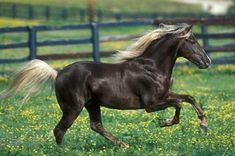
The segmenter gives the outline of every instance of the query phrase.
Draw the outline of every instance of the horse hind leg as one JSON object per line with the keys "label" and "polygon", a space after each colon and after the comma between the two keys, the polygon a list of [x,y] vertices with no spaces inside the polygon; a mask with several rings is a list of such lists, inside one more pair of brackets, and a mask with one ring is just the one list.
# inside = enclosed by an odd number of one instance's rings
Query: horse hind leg
{"label": "horse hind leg", "polygon": [[114,136],[109,132],[105,130],[102,124],[101,117],[101,113],[100,106],[94,103],[89,103],[85,105],[85,107],[87,110],[89,114],[90,120],[90,126],[92,130],[98,133],[105,138],[115,144],[123,148],[128,148],[129,146],[129,145],[123,142],[116,137]]}
{"label": "horse hind leg", "polygon": [[64,136],[66,132],[71,126],[82,110],[84,106],[84,101],[83,99],[79,99],[78,96],[75,95],[71,97],[67,97],[61,96],[57,94],[56,93],[58,104],[59,102],[60,107],[62,110],[63,114],[61,119],[57,125],[54,129],[54,134],[56,141],[57,144],[61,144]]}

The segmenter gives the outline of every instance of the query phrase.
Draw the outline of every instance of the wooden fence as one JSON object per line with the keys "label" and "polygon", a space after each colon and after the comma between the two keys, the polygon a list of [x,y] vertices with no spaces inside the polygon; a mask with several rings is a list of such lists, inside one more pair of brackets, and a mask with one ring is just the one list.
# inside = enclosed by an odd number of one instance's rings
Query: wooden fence
{"label": "wooden fence", "polygon": [[[136,21],[122,22],[100,23],[83,24],[79,25],[57,26],[42,26],[26,27],[4,28],[0,28],[0,36],[2,33],[23,32],[28,32],[28,41],[24,42],[16,43],[0,44],[0,50],[2,49],[25,48],[29,48],[29,54],[26,58],[12,59],[0,59],[0,63],[13,62],[29,60],[36,58],[43,59],[62,59],[73,58],[80,57],[78,58],[87,57],[91,57],[89,53],[63,54],[59,54],[37,55],[37,47],[48,46],[68,45],[79,44],[92,44],[92,55],[95,62],[100,62],[100,56],[109,56],[114,53],[113,51],[107,52],[100,52],[99,47],[100,43],[107,42],[124,40],[128,40],[139,37],[141,35],[132,35],[100,36],[99,29],[103,27],[103,28],[112,27],[110,28],[119,27],[125,27],[129,26],[133,27],[143,25],[151,25],[156,26],[160,23],[168,23],[170,24],[175,23],[184,22],[196,25],[200,25],[202,31],[194,34],[198,39],[202,39],[203,43],[203,46],[207,52],[235,52],[235,43],[228,44],[220,46],[214,46],[210,45],[210,39],[235,39],[235,32],[211,33],[208,31],[208,27],[212,25],[226,25],[235,26],[235,18],[219,17],[221,18],[206,19],[206,18],[174,19],[164,19],[146,20]],[[82,29],[86,29],[91,31],[91,36],[87,38],[72,39],[66,40],[53,40],[37,41],[37,34],[43,31],[66,30],[80,30]],[[234,62],[235,60],[231,60]]]}
{"label": "wooden fence", "polygon": [[[90,57],[92,56],[89,53],[66,54],[42,55],[37,55],[37,48],[45,46],[71,45],[78,44],[92,44],[92,55],[95,62],[100,62],[100,54],[99,48],[101,42],[115,41],[126,40],[137,36],[135,35],[131,36],[127,35],[116,37],[118,36],[113,36],[99,37],[99,28],[103,27],[124,27],[129,26],[133,27],[143,25],[152,25],[154,21],[150,20],[146,20],[144,21],[139,21],[121,22],[99,23],[82,24],[78,25],[55,26],[40,26],[24,27],[4,28],[0,28],[0,35],[4,33],[15,33],[28,32],[28,41],[24,42],[14,43],[0,44],[0,50],[7,49],[25,48],[29,48],[29,52],[28,56],[24,58],[12,59],[0,59],[0,63],[6,63],[23,61],[30,60],[37,58],[42,59],[63,59],[79,57],[79,58]],[[71,39],[54,40],[50,40],[38,41],[37,36],[38,38],[38,33],[45,31],[66,30],[83,30],[82,29],[91,30],[91,36],[87,38]],[[102,56],[107,56],[114,52],[108,52],[106,53],[102,53],[101,52]]]}

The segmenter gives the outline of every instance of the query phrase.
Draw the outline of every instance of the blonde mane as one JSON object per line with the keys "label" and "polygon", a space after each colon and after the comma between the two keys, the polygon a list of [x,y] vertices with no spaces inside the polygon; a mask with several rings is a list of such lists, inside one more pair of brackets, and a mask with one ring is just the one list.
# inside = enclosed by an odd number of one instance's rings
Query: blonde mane
{"label": "blonde mane", "polygon": [[[137,57],[143,54],[146,49],[151,43],[154,40],[162,38],[164,35],[169,34],[178,34],[182,33],[185,29],[189,27],[189,25],[184,23],[180,23],[182,24],[172,25],[160,24],[158,29],[156,29],[139,38],[136,42],[129,46],[126,50],[122,51],[118,51],[118,52],[115,56],[119,61],[123,62],[129,59]],[[184,34],[180,36],[178,36],[179,38],[188,37],[191,35],[191,32],[186,33],[188,34]]]}

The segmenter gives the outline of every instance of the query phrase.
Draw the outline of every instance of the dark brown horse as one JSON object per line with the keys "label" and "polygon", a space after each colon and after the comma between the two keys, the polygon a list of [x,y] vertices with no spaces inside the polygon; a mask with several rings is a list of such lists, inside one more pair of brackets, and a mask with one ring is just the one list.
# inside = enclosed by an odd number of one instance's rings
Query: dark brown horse
{"label": "dark brown horse", "polygon": [[166,25],[161,24],[159,28],[143,36],[135,43],[129,47],[126,51],[120,52],[116,56],[123,62],[115,64],[111,64],[87,62],[77,62],[70,65],[58,72],[53,69],[44,62],[39,60],[33,60],[20,70],[13,79],[9,89],[2,94],[2,98],[10,96],[26,87],[29,91],[24,100],[25,101],[34,93],[38,91],[40,85],[50,79],[54,80],[55,91],[58,102],[63,113],[63,116],[55,128],[54,133],[57,144],[61,144],[64,135],[68,128],[71,126],[82,110],[84,106],[89,113],[91,129],[98,133],[115,144],[125,147],[128,145],[123,142],[104,129],[101,120],[101,106],[116,109],[120,109],[124,110],[131,109],[144,109],[149,113],[165,109],[169,107],[175,107],[175,113],[174,117],[163,122],[163,127],[178,124],[180,119],[181,102],[189,102],[195,110],[200,120],[200,127],[205,133],[207,129],[207,121],[204,113],[193,97],[189,95],[176,94],[171,91],[172,80],[171,80],[173,68],[178,57],[183,57],[189,60],[200,68],[207,68],[211,62],[208,56],[199,44],[191,32],[191,26],[186,24]]}

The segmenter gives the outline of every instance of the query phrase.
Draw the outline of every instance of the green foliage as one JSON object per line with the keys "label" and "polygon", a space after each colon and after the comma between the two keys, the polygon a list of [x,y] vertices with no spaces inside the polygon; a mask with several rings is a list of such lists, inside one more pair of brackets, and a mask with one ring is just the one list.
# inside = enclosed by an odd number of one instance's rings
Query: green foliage
{"label": "green foliage", "polygon": [[[193,95],[199,102],[207,114],[209,125],[209,132],[207,136],[201,135],[198,130],[199,126],[198,120],[195,112],[189,104],[184,103],[181,115],[181,121],[179,125],[165,128],[160,128],[158,123],[167,118],[173,117],[174,113],[173,108],[149,114],[142,110],[121,111],[102,108],[102,116],[105,127],[115,135],[131,146],[126,149],[122,149],[112,144],[94,132],[89,127],[89,119],[86,110],[83,110],[81,114],[66,134],[62,146],[56,146],[52,130],[62,116],[54,95],[48,86],[41,93],[35,96],[18,111],[19,105],[16,103],[22,98],[21,95],[5,100],[0,100],[0,155],[64,155],[103,155],[107,156],[116,155],[120,156],[131,155],[202,155],[233,155],[235,152],[234,142],[235,144],[235,115],[235,101],[234,97],[235,79],[235,65],[222,65],[218,66],[213,66],[206,70],[200,70],[195,67],[185,66],[175,68],[174,76],[174,86],[173,90],[179,93],[184,93]],[[6,87],[8,80],[8,76],[0,76],[0,90]]]}

